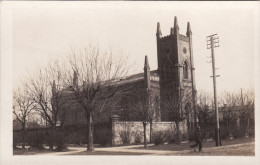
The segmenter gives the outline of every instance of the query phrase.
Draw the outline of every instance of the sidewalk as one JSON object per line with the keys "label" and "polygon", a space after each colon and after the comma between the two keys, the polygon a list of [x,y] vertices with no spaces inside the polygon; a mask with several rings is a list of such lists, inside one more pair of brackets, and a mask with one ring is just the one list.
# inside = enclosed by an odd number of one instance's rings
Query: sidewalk
{"label": "sidewalk", "polygon": [[[178,151],[174,151],[156,150],[136,149],[133,149],[139,147],[143,147],[143,145],[132,145],[130,146],[111,147],[101,148],[95,148],[95,151],[102,151],[107,152],[107,155],[110,155],[109,152],[117,152],[136,153],[140,153],[140,155],[143,155],[145,153],[149,155],[186,155],[188,154],[193,155],[197,153],[199,154],[198,151],[196,152],[187,148],[187,150]],[[254,142],[250,143],[247,143],[230,145],[226,146],[214,147],[203,148],[202,152],[199,153],[205,154],[214,152],[218,152],[218,150],[223,150],[223,149],[227,150],[240,147],[254,144]],[[86,148],[84,147],[68,147],[70,151],[62,152],[46,153],[42,154],[41,152],[41,155],[56,155],[54,156],[63,155],[67,155],[74,154],[86,151]],[[153,145],[154,144],[149,144],[148,147]]]}

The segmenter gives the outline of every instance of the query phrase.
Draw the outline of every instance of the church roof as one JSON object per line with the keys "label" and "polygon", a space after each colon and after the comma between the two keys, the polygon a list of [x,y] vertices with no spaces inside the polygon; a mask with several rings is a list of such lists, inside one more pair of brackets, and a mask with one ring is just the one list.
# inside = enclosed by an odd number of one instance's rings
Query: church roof
{"label": "church roof", "polygon": [[[138,74],[134,74],[130,76],[129,76],[124,79],[121,80],[122,83],[130,83],[135,82],[141,80],[145,79],[144,78],[144,73],[136,73]],[[151,73],[150,74],[151,80],[155,81],[159,81],[159,77],[158,72],[157,70],[153,70],[149,72]]]}

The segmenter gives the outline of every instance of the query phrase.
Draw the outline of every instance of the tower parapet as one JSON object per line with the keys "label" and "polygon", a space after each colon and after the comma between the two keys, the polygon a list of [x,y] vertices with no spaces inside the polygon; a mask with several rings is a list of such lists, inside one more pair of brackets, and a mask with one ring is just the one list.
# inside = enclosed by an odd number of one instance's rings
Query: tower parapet
{"label": "tower parapet", "polygon": [[[188,21],[186,35],[179,34],[180,29],[178,23],[177,17],[175,15],[174,20],[174,25],[170,29],[170,35],[162,36],[159,22],[157,25],[157,30],[156,34],[157,38],[157,49],[158,67],[158,71],[160,79],[159,81],[160,87],[160,98],[162,103],[166,99],[166,93],[171,93],[172,96],[177,96],[171,99],[180,99],[181,95],[188,93],[192,88],[195,89],[194,74],[193,72],[194,68],[193,62],[192,41],[192,35],[190,23]],[[161,102],[161,113],[162,121],[168,120],[172,120],[173,114],[168,113],[166,108]]]}

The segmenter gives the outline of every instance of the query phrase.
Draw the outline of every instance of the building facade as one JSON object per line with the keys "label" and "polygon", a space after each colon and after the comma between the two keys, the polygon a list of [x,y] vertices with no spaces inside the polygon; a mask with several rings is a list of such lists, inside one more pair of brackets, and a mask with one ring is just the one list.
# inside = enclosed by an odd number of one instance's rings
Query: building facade
{"label": "building facade", "polygon": [[192,44],[192,34],[191,27],[189,21],[187,24],[187,30],[186,35],[179,34],[179,28],[178,24],[177,17],[175,17],[174,22],[174,26],[170,30],[170,34],[166,36],[162,36],[160,27],[160,23],[157,23],[157,30],[156,34],[157,44],[158,71],[160,79],[159,81],[160,85],[160,95],[161,103],[160,107],[161,111],[161,121],[167,121],[172,120],[172,116],[174,116],[167,107],[166,102],[170,102],[167,100],[175,100],[173,104],[177,104],[179,103],[185,105],[180,105],[180,111],[185,110],[186,112],[189,111],[188,118],[192,122],[194,118],[192,110],[195,106],[196,92],[195,77],[194,72],[195,68],[194,68]]}
{"label": "building facade", "polygon": [[[103,116],[110,116],[114,114],[120,116],[120,120],[127,121],[132,121],[139,120],[133,115],[137,97],[135,96],[137,91],[145,90],[146,89],[159,94],[160,100],[160,105],[154,109],[156,116],[154,121],[174,121],[174,112],[167,105],[170,99],[171,104],[179,104],[178,106],[182,118],[188,119],[188,123],[194,122],[194,107],[196,96],[196,88],[195,81],[192,45],[192,33],[190,24],[188,21],[186,35],[179,34],[179,28],[177,18],[176,16],[174,20],[174,25],[170,30],[170,35],[162,36],[160,27],[160,23],[157,23],[156,39],[157,43],[157,49],[158,69],[150,71],[148,57],[145,55],[144,69],[143,73],[134,74],[121,81],[121,85],[125,85],[132,86],[133,92],[126,96],[122,96],[115,107],[109,113]],[[66,112],[66,119],[71,122],[66,122],[72,124],[74,119],[76,123],[79,121],[76,116],[83,116],[75,114],[75,110],[70,112]],[[77,85],[77,75],[74,73],[73,85]],[[102,121],[110,120],[105,117]]]}
{"label": "building facade", "polygon": [[[135,74],[119,81],[116,85],[122,87],[127,86],[129,90],[126,95],[121,95],[111,99],[116,99],[116,104],[110,104],[105,102],[99,101],[102,106],[102,111],[97,110],[93,115],[93,119],[95,127],[93,134],[94,138],[94,143],[105,143],[120,144],[120,134],[129,128],[130,133],[134,135],[143,135],[142,129],[144,121],[148,123],[150,129],[147,129],[147,133],[151,139],[153,133],[174,132],[178,129],[183,134],[187,134],[190,123],[194,123],[194,111],[196,94],[192,46],[192,34],[190,24],[187,24],[187,31],[186,35],[179,34],[179,28],[176,16],[174,22],[174,26],[170,30],[170,34],[163,37],[161,31],[159,22],[157,25],[156,39],[157,45],[158,70],[150,70],[150,68],[147,55],[145,56],[144,69],[142,73]],[[68,132],[69,143],[85,143],[87,138],[87,120],[85,114],[80,109],[81,107],[75,99],[71,88],[78,88],[83,90],[83,86],[78,85],[78,77],[76,71],[71,86],[62,94],[63,98],[62,104],[65,102],[59,115],[58,123]],[[151,109],[153,113],[152,119],[143,119],[142,115],[144,116],[136,104],[141,97],[151,97],[151,95],[158,96],[158,103],[154,104]],[[54,81],[52,91],[53,95],[58,92]],[[142,95],[142,92],[148,92],[148,95]],[[155,100],[150,101],[155,103]],[[134,136],[131,140],[134,141]]]}

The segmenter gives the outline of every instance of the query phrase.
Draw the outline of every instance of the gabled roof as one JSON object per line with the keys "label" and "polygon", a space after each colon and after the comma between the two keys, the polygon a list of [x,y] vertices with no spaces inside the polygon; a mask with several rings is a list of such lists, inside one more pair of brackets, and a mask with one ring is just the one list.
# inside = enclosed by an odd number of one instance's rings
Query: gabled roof
{"label": "gabled roof", "polygon": [[[143,72],[141,73],[134,74],[122,79],[116,83],[118,84],[116,85],[120,85],[132,83],[144,80],[144,74]],[[151,71],[150,72],[150,76],[152,81],[160,82],[159,81],[159,77],[158,72],[157,70],[153,70]],[[83,90],[83,86],[81,86],[83,85],[79,86],[80,90]],[[72,89],[72,87],[71,85],[69,88],[69,92],[71,87]]]}
{"label": "gabled roof", "polygon": [[[144,73],[138,73],[127,77],[124,79],[122,79],[122,81],[126,81],[133,82],[135,81],[144,79]],[[158,72],[157,70],[152,70],[154,71],[150,71],[150,76],[153,77],[159,77]]]}

